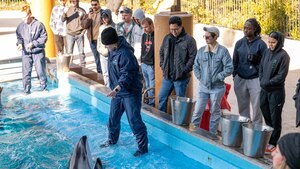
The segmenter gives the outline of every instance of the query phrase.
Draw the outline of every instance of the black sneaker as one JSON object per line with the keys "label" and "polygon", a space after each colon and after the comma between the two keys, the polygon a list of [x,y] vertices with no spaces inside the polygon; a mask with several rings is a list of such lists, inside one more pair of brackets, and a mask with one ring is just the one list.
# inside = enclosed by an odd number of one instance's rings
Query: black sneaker
{"label": "black sneaker", "polygon": [[43,89],[42,92],[47,93],[50,91],[47,89]]}
{"label": "black sneaker", "polygon": [[24,91],[24,95],[28,95],[32,92],[29,91]]}
{"label": "black sneaker", "polygon": [[114,145],[114,143],[110,140],[107,141],[99,146],[101,147],[99,148],[103,148],[108,147],[112,145]]}
{"label": "black sneaker", "polygon": [[148,151],[141,152],[143,151],[140,150],[138,150],[133,154],[135,157],[139,157],[143,155],[144,154],[148,153]]}

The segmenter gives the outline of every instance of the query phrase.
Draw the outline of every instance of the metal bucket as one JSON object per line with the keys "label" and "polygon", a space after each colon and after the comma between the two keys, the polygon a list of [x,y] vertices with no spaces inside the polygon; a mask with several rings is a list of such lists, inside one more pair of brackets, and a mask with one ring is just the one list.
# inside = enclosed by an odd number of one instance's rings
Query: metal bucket
{"label": "metal bucket", "polygon": [[272,129],[271,127],[258,124],[254,124],[248,123],[246,124],[242,124],[243,128],[243,147],[244,153],[246,156],[255,157],[263,157],[265,152],[266,147],[269,140],[273,131],[273,127]]}
{"label": "metal bucket", "polygon": [[68,72],[70,70],[70,66],[71,56],[66,54],[65,55],[61,55],[57,56],[57,70],[60,72]]}
{"label": "metal bucket", "polygon": [[171,101],[172,118],[172,122],[178,125],[189,125],[190,121],[191,123],[192,111],[195,101],[193,99],[185,97],[173,96],[170,97]]}
{"label": "metal bucket", "polygon": [[240,147],[243,139],[242,130],[242,124],[245,123],[250,122],[250,119],[246,117],[240,116],[238,115],[228,114],[226,115],[222,115],[221,118],[221,128],[222,140],[222,144],[233,147]]}

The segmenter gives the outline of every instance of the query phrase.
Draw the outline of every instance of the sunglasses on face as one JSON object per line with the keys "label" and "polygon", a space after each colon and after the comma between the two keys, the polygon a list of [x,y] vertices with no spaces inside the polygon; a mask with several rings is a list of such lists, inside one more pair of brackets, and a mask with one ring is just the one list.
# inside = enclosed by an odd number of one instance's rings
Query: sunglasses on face
{"label": "sunglasses on face", "polygon": [[97,6],[99,4],[91,4],[91,6]]}
{"label": "sunglasses on face", "polygon": [[209,39],[213,36],[205,36],[204,34],[203,38],[205,39]]}

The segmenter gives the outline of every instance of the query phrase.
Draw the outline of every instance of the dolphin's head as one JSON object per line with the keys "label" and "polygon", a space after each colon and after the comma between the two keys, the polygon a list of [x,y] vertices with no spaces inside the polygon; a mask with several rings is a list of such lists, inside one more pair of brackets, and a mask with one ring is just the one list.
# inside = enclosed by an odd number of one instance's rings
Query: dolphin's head
{"label": "dolphin's head", "polygon": [[71,157],[69,161],[69,169],[92,169],[91,163],[92,165],[92,159],[91,154],[87,140],[87,136],[82,136],[79,141],[75,146]]}

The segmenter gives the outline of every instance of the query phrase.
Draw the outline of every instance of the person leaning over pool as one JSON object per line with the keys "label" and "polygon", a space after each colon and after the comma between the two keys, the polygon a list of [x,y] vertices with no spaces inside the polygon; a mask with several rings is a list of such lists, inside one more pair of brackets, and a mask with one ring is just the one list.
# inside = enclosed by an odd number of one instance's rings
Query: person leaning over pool
{"label": "person leaning over pool", "polygon": [[148,152],[148,144],[147,129],[142,119],[141,114],[142,92],[142,81],[138,63],[136,58],[133,53],[134,50],[122,35],[118,37],[116,30],[112,27],[108,27],[102,31],[101,36],[101,41],[109,51],[108,58],[108,65],[109,83],[111,91],[106,95],[112,98],[110,106],[110,113],[108,125],[108,140],[103,144],[99,147],[107,147],[116,144],[119,138],[120,130],[120,123],[121,117],[125,110],[129,124],[136,138],[138,146],[138,150],[134,154],[134,156],[140,156]]}

